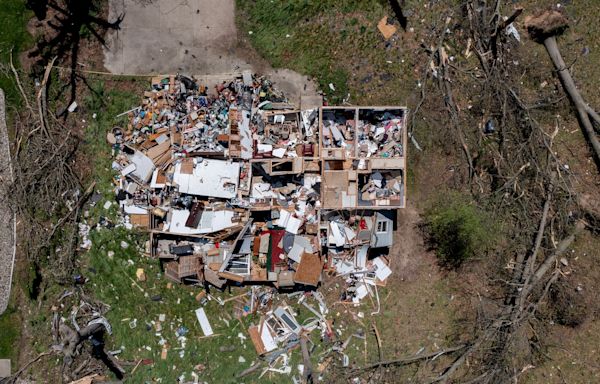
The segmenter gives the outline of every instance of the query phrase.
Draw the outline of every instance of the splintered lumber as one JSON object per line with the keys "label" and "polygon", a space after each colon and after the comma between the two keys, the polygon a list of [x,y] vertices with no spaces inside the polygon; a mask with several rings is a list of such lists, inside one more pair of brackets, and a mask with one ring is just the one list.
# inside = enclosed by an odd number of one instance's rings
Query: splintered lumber
{"label": "splintered lumber", "polygon": [[260,331],[258,326],[254,325],[253,325],[248,328],[248,332],[250,336],[252,342],[255,348],[258,355],[262,355],[266,353],[267,352],[260,336]]}

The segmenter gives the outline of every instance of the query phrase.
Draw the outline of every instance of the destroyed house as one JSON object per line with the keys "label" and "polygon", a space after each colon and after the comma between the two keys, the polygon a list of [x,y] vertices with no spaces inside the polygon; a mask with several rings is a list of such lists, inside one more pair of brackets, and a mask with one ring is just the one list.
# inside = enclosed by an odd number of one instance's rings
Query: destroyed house
{"label": "destroyed house", "polygon": [[[153,79],[152,90],[145,93],[142,105],[128,112],[129,125],[113,129],[108,138],[116,153],[113,168],[118,174],[115,180],[117,198],[124,214],[125,225],[145,228],[150,234],[151,256],[161,260],[167,278],[176,282],[207,282],[220,288],[229,281],[267,283],[283,288],[316,287],[321,280],[323,269],[373,268],[373,260],[393,244],[394,209],[406,207],[406,177],[407,109],[400,107],[322,107],[322,100],[302,98],[300,107],[292,105],[264,78],[245,75],[209,88],[183,76],[171,76]],[[372,282],[382,282],[372,273]]]}

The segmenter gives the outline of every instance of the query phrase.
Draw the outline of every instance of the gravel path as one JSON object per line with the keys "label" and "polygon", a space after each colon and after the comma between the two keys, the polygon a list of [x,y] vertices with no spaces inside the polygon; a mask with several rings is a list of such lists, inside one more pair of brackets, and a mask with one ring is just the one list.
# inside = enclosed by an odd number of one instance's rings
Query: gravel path
{"label": "gravel path", "polygon": [[5,101],[4,92],[0,88],[0,315],[6,310],[10,296],[12,276],[16,250],[15,244],[16,232],[16,224],[15,215],[5,197],[12,182],[13,176],[10,155],[10,148],[5,116]]}

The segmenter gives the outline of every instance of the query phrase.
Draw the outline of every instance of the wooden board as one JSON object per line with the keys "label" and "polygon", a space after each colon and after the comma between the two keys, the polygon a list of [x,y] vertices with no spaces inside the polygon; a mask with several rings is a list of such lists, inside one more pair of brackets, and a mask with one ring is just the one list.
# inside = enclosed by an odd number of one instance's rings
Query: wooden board
{"label": "wooden board", "polygon": [[243,276],[227,272],[223,271],[225,272],[220,272],[219,271],[218,276],[225,279],[231,280],[242,283],[244,280]]}
{"label": "wooden board", "polygon": [[[204,279],[209,283],[217,287],[218,288],[222,288],[225,284],[228,281],[219,277],[216,271],[215,271],[211,268],[205,268],[204,271]],[[217,266],[220,267],[220,264]]]}
{"label": "wooden board", "polygon": [[248,332],[250,336],[252,342],[255,348],[258,355],[262,355],[266,353],[266,350],[263,343],[260,335],[260,331],[258,326],[253,325],[248,328]]}
{"label": "wooden board", "polygon": [[166,152],[170,149],[171,145],[169,140],[167,140],[162,143],[151,148],[146,152],[146,156],[147,156],[154,161],[159,158]]}
{"label": "wooden board", "polygon": [[159,184],[165,184],[166,182],[167,181],[165,172],[161,169],[159,169],[157,174],[156,183]]}
{"label": "wooden board", "polygon": [[131,214],[129,215],[131,224],[135,226],[145,228],[149,228],[150,226],[150,215],[148,214]]}
{"label": "wooden board", "polygon": [[154,163],[156,167],[161,167],[163,166],[171,159],[171,155],[170,151],[166,151],[160,156],[153,160]]}
{"label": "wooden board", "polygon": [[294,276],[294,281],[299,284],[301,284],[313,286],[317,286],[320,280],[321,273],[323,265],[321,259],[318,255],[309,253],[304,253]]}
{"label": "wooden board", "polygon": [[385,16],[379,21],[379,22],[377,26],[380,32],[383,36],[385,40],[387,40],[391,38],[396,32],[397,31],[397,27],[393,25],[387,24],[388,18],[389,17]]}

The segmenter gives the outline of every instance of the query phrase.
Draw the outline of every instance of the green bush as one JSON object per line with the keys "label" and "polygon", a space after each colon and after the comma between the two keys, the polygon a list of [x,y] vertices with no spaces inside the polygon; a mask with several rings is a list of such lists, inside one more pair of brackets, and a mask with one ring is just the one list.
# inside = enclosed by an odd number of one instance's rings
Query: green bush
{"label": "green bush", "polygon": [[430,245],[435,249],[438,259],[443,266],[451,268],[457,268],[466,260],[484,253],[494,244],[497,237],[497,229],[488,213],[456,193],[452,193],[435,199],[425,212],[425,227]]}

